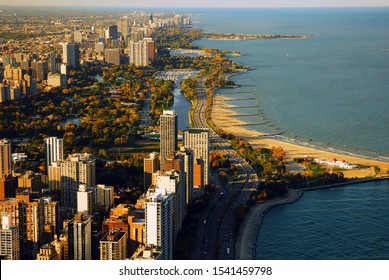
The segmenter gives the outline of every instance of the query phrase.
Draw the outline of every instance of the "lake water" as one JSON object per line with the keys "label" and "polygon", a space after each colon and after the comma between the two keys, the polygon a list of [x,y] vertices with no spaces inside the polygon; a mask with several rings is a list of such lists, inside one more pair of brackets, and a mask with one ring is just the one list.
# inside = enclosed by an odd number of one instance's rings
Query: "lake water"
{"label": "lake water", "polygon": [[310,141],[317,146],[347,151],[351,153],[364,154],[375,158],[384,157],[389,159],[389,78],[389,8],[346,8],[344,9],[223,9],[202,11],[208,15],[195,18],[199,23],[195,25],[202,28],[207,32],[287,34],[296,35],[316,34],[312,39],[300,40],[289,39],[285,40],[228,41],[208,40],[197,41],[197,45],[220,49],[236,50],[242,53],[242,57],[230,57],[234,60],[256,69],[242,75],[233,76],[232,80],[243,87],[236,89],[257,98],[257,102],[262,113],[257,119],[242,117],[245,121],[262,123],[264,118],[268,121],[267,125],[250,126],[248,128],[266,132],[282,132],[285,139],[294,139],[304,142]]}
{"label": "lake water", "polygon": [[[242,57],[230,57],[235,61],[256,69],[231,78],[242,87],[234,90],[248,97],[255,97],[259,108],[249,108],[238,110],[249,114],[259,112],[258,116],[241,117],[248,122],[267,122],[267,124],[247,127],[258,131],[281,132],[284,140],[295,139],[301,143],[308,142],[320,147],[389,160],[389,8],[328,8],[322,9],[211,9],[196,11],[204,15],[195,18],[196,26],[207,32],[307,35],[314,35],[311,39],[299,40],[220,41],[214,40],[202,40],[195,43],[201,46],[242,52]],[[389,212],[389,181],[383,181],[315,191],[305,193],[298,202],[273,208],[265,217],[257,240],[257,259],[389,259],[389,224],[387,219]],[[245,105],[248,101],[236,101],[235,103]]]}
{"label": "lake water", "polygon": [[299,259],[365,259],[369,260],[378,259],[389,260],[389,227],[388,223],[389,209],[388,205],[389,195],[389,181],[358,184],[342,187],[305,192],[300,200],[292,204],[282,205],[272,209],[264,218],[257,240],[257,259],[286,259],[290,260]]}

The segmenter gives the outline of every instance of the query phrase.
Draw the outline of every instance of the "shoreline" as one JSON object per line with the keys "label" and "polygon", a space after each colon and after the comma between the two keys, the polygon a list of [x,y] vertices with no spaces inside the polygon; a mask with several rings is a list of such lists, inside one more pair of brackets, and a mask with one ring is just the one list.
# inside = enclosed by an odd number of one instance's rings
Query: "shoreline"
{"label": "shoreline", "polygon": [[303,191],[293,190],[295,189],[289,189],[287,194],[264,203],[258,203],[250,209],[249,213],[246,216],[239,232],[235,246],[236,258],[234,259],[247,260],[256,260],[256,250],[257,238],[264,218],[268,211],[277,206],[287,204],[293,203],[300,199],[303,194]]}
{"label": "shoreline", "polygon": [[[234,135],[238,135],[249,143],[254,147],[263,147],[267,148],[276,147],[282,147],[286,154],[286,160],[290,160],[294,157],[310,157],[327,159],[328,160],[335,158],[342,159],[353,164],[358,164],[362,166],[369,166],[369,168],[345,170],[341,170],[346,178],[357,178],[360,180],[351,181],[338,184],[332,184],[311,189],[301,190],[290,189],[286,195],[264,203],[258,203],[252,207],[245,218],[237,237],[235,245],[235,259],[244,260],[255,260],[257,251],[256,247],[258,235],[264,218],[268,211],[277,206],[287,204],[293,203],[299,200],[305,191],[312,191],[317,189],[328,188],[383,179],[387,179],[389,168],[389,162],[379,161],[365,158],[361,155],[353,155],[337,153],[320,149],[315,147],[309,147],[287,142],[267,136],[262,132],[250,130],[243,127],[249,123],[235,118],[237,115],[226,101],[234,99],[233,98],[219,95],[216,93],[221,89],[219,88],[213,91],[212,121],[215,125],[226,132]],[[245,71],[232,73],[225,76],[226,79],[238,74],[244,73]],[[380,174],[376,174],[374,170],[374,166],[378,166],[381,170]]]}
{"label": "shoreline", "polygon": [[313,191],[321,189],[340,187],[344,187],[349,185],[365,183],[374,181],[389,180],[387,176],[386,178],[357,179],[357,180],[347,182],[331,184],[312,188],[299,190],[295,189],[289,189],[287,194],[264,203],[258,203],[252,207],[245,218],[237,237],[237,240],[235,245],[236,257],[235,259],[246,260],[256,260],[256,255],[257,251],[256,247],[261,226],[265,215],[273,208],[280,205],[290,204],[298,201],[306,191]]}
{"label": "shoreline", "polygon": [[[212,120],[215,125],[226,132],[244,139],[254,147],[261,147],[265,148],[278,147],[282,147],[286,154],[286,159],[290,161],[297,157],[310,157],[324,159],[330,161],[336,158],[340,160],[344,160],[352,164],[355,164],[366,167],[358,169],[342,170],[345,178],[359,178],[387,176],[387,171],[389,171],[389,162],[386,162],[367,158],[361,155],[349,154],[326,150],[315,147],[304,146],[298,143],[292,143],[278,139],[275,137],[270,137],[264,133],[248,129],[244,126],[250,125],[249,123],[235,118],[236,114],[231,107],[226,101],[228,97],[222,96],[217,94],[217,90],[215,90],[213,95]],[[376,175],[374,168],[375,166],[380,168],[380,173]],[[239,74],[245,72],[237,72],[226,76],[227,79],[233,75]]]}

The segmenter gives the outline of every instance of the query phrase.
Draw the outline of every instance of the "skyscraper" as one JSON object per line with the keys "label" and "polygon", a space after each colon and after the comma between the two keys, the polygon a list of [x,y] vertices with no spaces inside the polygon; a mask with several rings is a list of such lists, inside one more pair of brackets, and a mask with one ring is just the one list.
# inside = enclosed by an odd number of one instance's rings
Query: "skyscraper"
{"label": "skyscraper", "polygon": [[144,192],[147,192],[147,189],[151,186],[152,182],[152,174],[158,171],[159,169],[159,162],[158,153],[152,152],[154,153],[150,153],[149,157],[145,158],[144,159]]}
{"label": "skyscraper", "polygon": [[98,184],[97,187],[97,205],[101,207],[104,207],[104,210],[107,211],[114,206],[114,187],[112,186],[107,186],[103,184]]}
{"label": "skyscraper", "polygon": [[74,42],[81,43],[82,43],[83,37],[82,39],[83,35],[82,31],[78,30],[79,31],[75,31],[73,34],[74,40]]}
{"label": "skyscraper", "polygon": [[61,138],[54,137],[50,137],[45,139],[46,167],[46,172],[48,172],[49,168],[49,166],[51,166],[53,162],[59,161],[64,159],[63,152],[63,139]]}
{"label": "skyscraper", "polygon": [[0,140],[0,178],[5,178],[12,173],[12,167],[11,162],[12,164],[11,147],[11,141],[10,143],[7,139],[4,139]]}
{"label": "skyscraper", "polygon": [[154,61],[155,59],[155,44],[152,38],[143,38],[142,41],[143,42],[147,43],[148,46],[147,51],[148,49],[148,54],[147,54],[149,61]]}
{"label": "skyscraper", "polygon": [[111,231],[106,234],[100,241],[100,260],[124,260],[127,256],[127,243],[128,237],[127,232],[123,231],[115,230],[116,231]]}
{"label": "skyscraper", "polygon": [[193,151],[190,149],[183,146],[181,146],[180,151],[179,153],[184,156],[184,167],[186,182],[185,186],[186,188],[186,203],[188,204],[192,202],[193,201],[193,197],[194,177],[193,179],[194,173],[194,164]]}
{"label": "skyscraper", "polygon": [[3,200],[8,197],[14,197],[16,191],[17,185],[17,181],[15,177],[12,177],[12,161],[11,146],[11,142],[6,139],[0,139],[0,200]]}
{"label": "skyscraper", "polygon": [[[180,173],[181,180],[185,180],[184,184],[185,186],[185,193],[186,197],[185,200],[188,205],[193,199],[193,170],[194,172],[193,150],[181,146],[179,151],[174,154],[173,153],[169,155],[165,163],[165,171],[172,170],[178,170]],[[185,177],[182,175],[184,173]]]}
{"label": "skyscraper", "polygon": [[[92,220],[91,216],[87,215],[83,215],[82,213],[77,213],[71,223],[73,224],[73,236],[74,260],[92,260],[92,232],[91,228]],[[68,245],[71,246],[71,244]]]}
{"label": "skyscraper", "polygon": [[120,65],[120,50],[118,48],[114,48],[112,49],[105,49],[105,62],[109,64]]}
{"label": "skyscraper", "polygon": [[44,223],[45,227],[47,225],[51,226],[53,230],[53,234],[59,235],[59,226],[60,222],[59,215],[59,203],[56,201],[52,201],[51,197],[45,197],[41,199],[43,199],[44,217]]}
{"label": "skyscraper", "polygon": [[129,23],[128,20],[124,19],[122,19],[118,21],[118,30],[124,38],[130,33]]}
{"label": "skyscraper", "polygon": [[171,260],[173,257],[173,199],[172,195],[168,194],[165,189],[156,189],[152,190],[149,190],[146,196],[146,245],[156,246],[162,248],[163,256],[163,260]]}
{"label": "skyscraper", "polygon": [[30,201],[23,201],[27,204],[26,211],[26,221],[27,243],[27,256],[32,259],[36,256],[39,251],[42,241],[43,237],[44,215],[43,199],[35,199]]}
{"label": "skyscraper", "polygon": [[177,115],[174,110],[164,110],[162,115],[160,117],[160,159],[161,169],[163,169],[165,161],[168,156],[171,152],[175,152],[178,148],[178,144],[177,140],[178,136],[178,122]]}
{"label": "skyscraper", "polygon": [[3,215],[2,218],[2,226],[0,229],[0,256],[5,256],[5,259],[10,260],[20,260],[20,242],[19,231],[17,226],[12,226],[11,217],[8,215]]}
{"label": "skyscraper", "polygon": [[96,186],[96,174],[95,159],[92,159],[89,154],[73,154],[68,157],[68,159],[60,162],[61,189],[61,194],[62,206],[68,207],[77,208],[77,191],[80,184],[85,184],[86,187]]}
{"label": "skyscraper", "polygon": [[131,41],[129,43],[129,54],[128,52],[129,58],[129,62],[134,64],[137,66],[148,66],[149,64],[149,43],[147,42],[141,41],[137,42]]}
{"label": "skyscraper", "polygon": [[73,43],[64,43],[63,46],[63,63],[64,63],[73,68],[77,68],[80,66],[79,51],[79,44]]}
{"label": "skyscraper", "polygon": [[49,166],[48,167],[48,181],[49,189],[52,190],[61,190],[61,162],[63,161],[55,161]]}
{"label": "skyscraper", "polygon": [[42,81],[47,79],[48,69],[48,63],[45,61],[33,61],[31,64],[32,74],[32,78]]}
{"label": "skyscraper", "polygon": [[51,73],[55,73],[57,72],[57,68],[56,53],[57,52],[53,51],[51,53],[50,51],[49,58],[49,62],[48,69]]}
{"label": "skyscraper", "polygon": [[44,244],[40,249],[39,253],[37,255],[36,260],[57,260],[58,258],[57,251],[56,253],[55,247],[49,244]]}
{"label": "skyscraper", "polygon": [[199,159],[203,162],[203,184],[208,186],[209,182],[209,174],[210,164],[209,159],[210,145],[210,141],[209,130],[205,128],[190,128],[192,129],[185,130],[183,134],[183,147],[193,150],[194,156],[194,160]]}
{"label": "skyscraper", "polygon": [[183,171],[184,167],[183,160],[182,155],[180,160],[181,170],[174,170],[162,172],[157,176],[156,189],[165,189],[168,194],[172,194],[174,198],[173,225],[173,238],[175,239],[177,235],[179,230],[181,229],[183,220],[186,214],[186,205],[185,182],[185,174]]}
{"label": "skyscraper", "polygon": [[86,185],[82,184],[79,187],[77,194],[77,211],[83,213],[85,213],[89,215],[93,215],[96,209],[97,192],[95,187],[91,187],[87,188]]}
{"label": "skyscraper", "polygon": [[108,34],[107,39],[113,40],[118,39],[118,26],[116,25],[112,25],[108,26]]}

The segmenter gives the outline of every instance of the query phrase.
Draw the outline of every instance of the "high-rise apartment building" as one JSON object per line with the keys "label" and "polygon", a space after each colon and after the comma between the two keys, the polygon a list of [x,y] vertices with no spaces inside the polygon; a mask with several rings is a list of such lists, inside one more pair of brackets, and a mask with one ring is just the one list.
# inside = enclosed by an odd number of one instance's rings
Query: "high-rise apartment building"
{"label": "high-rise apartment building", "polygon": [[53,137],[49,137],[44,140],[45,142],[45,150],[46,168],[46,172],[48,172],[49,168],[49,166],[51,166],[53,162],[59,161],[64,159],[63,151],[64,147],[62,138]]}
{"label": "high-rise apartment building", "polygon": [[77,194],[77,212],[79,212],[84,213],[88,215],[93,215],[96,209],[97,192],[95,187],[88,187],[87,189],[86,185],[82,184],[79,187]]}
{"label": "high-rise apartment building", "polygon": [[152,152],[154,153],[150,153],[149,157],[144,158],[144,192],[145,194],[150,186],[151,186],[152,182],[152,174],[158,171],[159,169],[159,158],[158,153]]}
{"label": "high-rise apartment building", "polygon": [[7,65],[4,70],[4,79],[17,80],[22,80],[23,78],[23,72],[21,68],[19,67],[12,67],[12,65]]}
{"label": "high-rise apartment building", "polygon": [[11,142],[6,139],[2,139],[0,142],[0,200],[4,200],[5,198],[14,196],[16,191],[17,183],[16,178],[12,177],[12,163],[11,146]]}
{"label": "high-rise apartment building", "polygon": [[58,161],[54,162],[51,162],[53,163],[49,166],[48,167],[48,182],[49,188],[51,191],[56,190],[61,190],[61,162],[63,161]]}
{"label": "high-rise apartment building", "polygon": [[133,211],[132,210],[128,218],[128,222],[129,244],[129,256],[131,256],[138,248],[140,246],[145,244],[146,231],[145,226],[145,209],[137,209]]}
{"label": "high-rise apartment building", "polygon": [[36,196],[40,196],[42,192],[42,182],[41,175],[31,171],[28,171],[18,177],[18,192],[27,192]]}
{"label": "high-rise apartment building", "polygon": [[119,20],[117,24],[118,28],[118,30],[121,34],[124,38],[125,37],[130,33],[130,29],[128,20],[126,19],[123,19]]}
{"label": "high-rise apartment building", "polygon": [[20,260],[20,243],[19,230],[17,226],[12,225],[11,217],[8,215],[2,215],[2,225],[0,228],[0,256],[4,256],[6,260]]}
{"label": "high-rise apartment building", "polygon": [[65,74],[55,73],[49,73],[47,77],[47,85],[54,87],[66,87],[67,85],[67,77]]}
{"label": "high-rise apartment building", "polygon": [[109,27],[108,25],[107,35],[107,39],[113,40],[118,39],[118,26],[116,25],[110,25]]}
{"label": "high-rise apartment building", "polygon": [[147,50],[148,48],[148,54],[147,54],[149,61],[154,61],[155,59],[155,44],[152,38],[143,38],[142,41],[143,42],[147,43],[148,47]]}
{"label": "high-rise apartment building", "polygon": [[209,182],[209,176],[210,164],[209,160],[210,146],[210,139],[209,130],[205,128],[190,128],[192,129],[185,130],[183,134],[183,147],[193,150],[194,159],[200,159],[203,163],[203,184],[208,186]]}
{"label": "high-rise apartment building", "polygon": [[33,61],[31,64],[32,74],[32,78],[40,81],[47,80],[48,68],[48,63],[45,61]]}
{"label": "high-rise apartment building", "polygon": [[61,194],[62,206],[74,208],[77,208],[77,192],[80,185],[83,184],[87,187],[96,186],[96,172],[95,159],[92,159],[89,154],[74,154],[69,156],[67,160],[61,161],[60,162]]}
{"label": "high-rise apartment building", "polygon": [[95,52],[98,52],[99,54],[103,54],[105,50],[105,43],[103,42],[96,42],[94,46]]}
{"label": "high-rise apartment building", "polygon": [[2,139],[1,141],[0,139],[0,178],[4,178],[11,174],[12,174],[12,167],[11,162],[12,164],[11,147],[11,142],[6,139]]}
{"label": "high-rise apartment building", "polygon": [[163,255],[163,259],[170,260],[173,258],[173,196],[167,193],[166,189],[149,189],[149,190],[146,196],[146,210],[145,214],[146,230],[146,245],[156,246],[162,248]]}
{"label": "high-rise apartment building", "polygon": [[73,68],[78,68],[80,65],[79,44],[73,43],[64,43],[63,46],[63,63],[64,63]]}
{"label": "high-rise apartment building", "polygon": [[186,203],[188,204],[192,202],[194,198],[193,194],[194,180],[194,160],[193,151],[190,149],[183,146],[181,146],[179,151],[178,154],[182,155],[184,158],[184,169],[186,181],[185,187],[186,189],[185,194],[186,192]]}
{"label": "high-rise apartment building", "polygon": [[53,231],[53,235],[59,235],[59,228],[60,224],[59,213],[59,202],[55,201],[52,200],[51,197],[43,197],[43,204],[44,212],[43,210],[44,216],[44,224],[45,226],[49,225],[52,229]]}
{"label": "high-rise apartment building", "polygon": [[26,237],[26,203],[25,203],[19,199],[13,198],[6,198],[8,199],[0,200],[0,216],[7,215],[11,219],[10,224],[10,225],[18,227],[20,239],[25,241]]}
{"label": "high-rise apartment building", "polygon": [[181,170],[176,170],[161,172],[157,173],[156,188],[159,189],[166,189],[167,193],[173,195],[174,199],[173,213],[173,238],[175,239],[177,235],[179,230],[181,229],[183,220],[186,214],[186,205],[185,182],[185,174],[183,171],[184,168],[183,163],[183,157],[181,156],[180,164],[181,166]]}
{"label": "high-rise apartment building", "polygon": [[164,110],[162,115],[160,117],[160,161],[161,169],[163,169],[165,161],[169,154],[176,151],[178,148],[178,122],[177,115],[174,110]]}
{"label": "high-rise apartment building", "polygon": [[82,39],[83,35],[82,31],[78,30],[79,31],[75,31],[73,34],[74,40],[74,42],[81,43],[82,43],[83,37]]}
{"label": "high-rise apartment building", "polygon": [[57,71],[57,56],[55,51],[53,51],[49,53],[48,70],[52,73],[56,73]]}
{"label": "high-rise apartment building", "polygon": [[98,184],[97,187],[97,204],[99,207],[103,207],[106,212],[114,206],[114,187],[112,186],[107,186],[103,184]]}
{"label": "high-rise apartment building", "polygon": [[58,258],[58,256],[55,247],[49,244],[43,244],[45,245],[41,246],[39,253],[37,255],[36,260],[57,260]]}
{"label": "high-rise apartment building", "polygon": [[44,214],[43,199],[38,199],[30,200],[26,198],[24,201],[26,204],[26,224],[27,254],[28,258],[34,258],[37,254],[42,243],[43,235],[44,218]]}
{"label": "high-rise apartment building", "polygon": [[92,217],[88,215],[84,215],[81,213],[77,213],[72,221],[73,233],[73,242],[74,256],[74,260],[92,260],[92,231],[91,227],[92,221]]}
{"label": "high-rise apartment building", "polygon": [[118,48],[114,48],[112,49],[105,49],[105,62],[109,64],[120,65],[120,50]]}
{"label": "high-rise apartment building", "polygon": [[127,245],[128,237],[127,232],[123,231],[115,230],[116,231],[111,231],[106,234],[100,241],[100,260],[124,260],[127,256]]}
{"label": "high-rise apartment building", "polygon": [[131,41],[129,43],[128,54],[130,57],[130,63],[132,63],[136,65],[137,66],[148,66],[150,61],[149,58],[149,43],[147,42],[141,41],[137,42]]}

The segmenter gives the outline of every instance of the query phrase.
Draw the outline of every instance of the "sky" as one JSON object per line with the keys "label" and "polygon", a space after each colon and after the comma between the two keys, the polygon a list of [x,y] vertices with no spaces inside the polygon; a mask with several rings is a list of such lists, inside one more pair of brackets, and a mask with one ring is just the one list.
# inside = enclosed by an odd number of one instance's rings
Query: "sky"
{"label": "sky", "polygon": [[184,0],[81,0],[11,0],[0,0],[0,5],[37,6],[98,6],[121,7],[337,7],[341,6],[345,7],[362,6],[389,6],[389,0],[190,0],[192,1]]}

